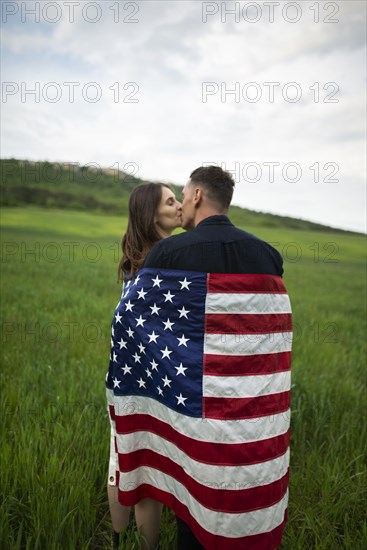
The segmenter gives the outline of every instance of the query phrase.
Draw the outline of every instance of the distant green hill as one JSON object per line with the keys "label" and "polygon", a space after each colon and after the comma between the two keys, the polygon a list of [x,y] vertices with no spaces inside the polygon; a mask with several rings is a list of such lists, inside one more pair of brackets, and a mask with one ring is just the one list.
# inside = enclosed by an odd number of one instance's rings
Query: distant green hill
{"label": "distant green hill", "polygon": [[[127,215],[128,198],[132,189],[136,186],[146,181],[120,170],[109,168],[98,168],[91,166],[81,166],[70,163],[62,163],[36,162],[14,159],[0,159],[1,171],[1,185],[0,206],[6,207],[23,206],[31,204],[49,208],[64,208],[94,212]],[[236,224],[262,227],[285,228],[291,228],[295,230],[310,230],[354,233],[303,220],[250,210],[233,205],[230,210],[231,220]],[[172,184],[172,188],[179,197],[183,188]]]}

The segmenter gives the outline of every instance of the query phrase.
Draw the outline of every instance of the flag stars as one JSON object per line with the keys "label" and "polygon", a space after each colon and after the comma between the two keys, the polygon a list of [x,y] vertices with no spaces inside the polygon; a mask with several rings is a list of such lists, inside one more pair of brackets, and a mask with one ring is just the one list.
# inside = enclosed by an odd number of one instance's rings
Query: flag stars
{"label": "flag stars", "polygon": [[170,354],[173,352],[169,350],[168,349],[167,345],[164,350],[160,350],[162,354],[162,359],[166,357],[169,359],[170,359]]}
{"label": "flag stars", "polygon": [[132,311],[132,309],[134,306],[129,299],[129,303],[128,301],[125,305],[126,311]]}
{"label": "flag stars", "polygon": [[121,317],[119,313],[118,312],[115,316],[115,319],[116,323],[121,323],[122,315]]}
{"label": "flag stars", "polygon": [[141,357],[142,356],[139,356],[136,352],[133,356],[133,358],[136,364],[137,362],[140,363]]}
{"label": "flag stars", "polygon": [[159,280],[158,274],[155,279],[152,279],[153,285],[153,287],[158,286],[159,289],[160,287],[160,283],[164,280],[160,279]]}
{"label": "flag stars", "polygon": [[178,346],[185,345],[183,346],[187,347],[187,343],[185,343],[189,341],[189,340],[187,337],[186,339],[183,333],[181,338],[177,338],[177,339],[179,342]]}
{"label": "flag stars", "polygon": [[129,329],[126,330],[127,333],[130,338],[133,338],[134,332],[131,328],[130,326]]}
{"label": "flag stars", "polygon": [[142,299],[145,300],[145,295],[148,293],[144,291],[144,288],[143,288],[137,293],[138,295],[138,299]]}
{"label": "flag stars", "polygon": [[165,298],[165,302],[170,301],[172,303],[173,303],[172,300],[175,296],[176,295],[171,294],[170,289],[166,294],[162,294],[164,295],[166,299]]}
{"label": "flag stars", "polygon": [[161,308],[159,306],[158,308],[155,302],[153,306],[149,306],[152,311],[151,315],[155,314],[159,315],[159,313],[158,313]]}
{"label": "flag stars", "polygon": [[190,282],[188,282],[186,276],[185,279],[183,281],[179,281],[180,285],[181,283],[181,287],[180,291],[181,290],[185,289],[190,290],[189,287],[190,284],[193,284]]}
{"label": "flag stars", "polygon": [[117,356],[115,352],[113,352],[113,362],[117,362]]}
{"label": "flag stars", "polygon": [[177,371],[176,376],[179,376],[177,375],[182,374],[183,376],[187,376],[185,374],[185,370],[187,370],[187,367],[183,367],[182,363],[181,362],[179,367],[175,367],[175,368]]}
{"label": "flag stars", "polygon": [[140,279],[140,276],[138,275],[135,280],[133,284],[135,287],[137,285]]}
{"label": "flag stars", "polygon": [[119,384],[122,382],[115,377],[112,381],[113,381],[114,387],[115,389],[116,387],[119,388]]}
{"label": "flag stars", "polygon": [[140,353],[145,354],[145,348],[141,342],[138,346]]}
{"label": "flag stars", "polygon": [[172,332],[172,327],[175,323],[170,321],[169,317],[166,322],[163,322],[164,328],[164,330],[171,330]]}
{"label": "flag stars", "polygon": [[191,310],[186,310],[184,306],[180,309],[178,309],[179,314],[180,312],[180,317],[178,318],[185,317],[187,319],[188,319],[187,315],[190,311]]}
{"label": "flag stars", "polygon": [[120,351],[123,348],[127,348],[127,342],[121,338],[121,339],[118,343],[120,346]]}
{"label": "flag stars", "polygon": [[154,330],[151,334],[148,334],[149,338],[149,342],[150,344],[153,340],[155,344],[156,342],[157,344],[157,338],[159,338],[159,335],[155,334]]}
{"label": "flag stars", "polygon": [[129,374],[131,374],[132,367],[129,366],[125,363],[124,367],[121,367],[121,371],[122,370],[124,375]]}
{"label": "flag stars", "polygon": [[148,367],[145,371],[148,377],[151,378],[153,377],[151,376],[153,376],[151,371],[150,371]]}
{"label": "flag stars", "polygon": [[164,379],[163,377],[162,380],[165,388],[166,386],[170,387],[170,385],[172,381],[173,380],[168,379],[167,374]]}
{"label": "flag stars", "polygon": [[141,378],[138,380],[137,381],[139,385],[139,388],[146,387],[146,381],[145,381]]}
{"label": "flag stars", "polygon": [[153,359],[150,363],[150,364],[152,368],[152,370],[154,370],[158,371],[158,363],[155,363],[157,362]]}
{"label": "flag stars", "polygon": [[184,401],[188,399],[184,397],[183,398],[182,394],[181,392],[179,396],[175,396],[177,400],[177,405],[183,404],[181,405],[186,406],[184,402]]}
{"label": "flag stars", "polygon": [[163,395],[163,391],[161,387],[159,386],[157,386],[157,388],[159,395]]}
{"label": "flag stars", "polygon": [[142,315],[140,315],[140,317],[135,319],[137,323],[136,327],[140,326],[144,327],[144,323],[147,321],[142,318]]}

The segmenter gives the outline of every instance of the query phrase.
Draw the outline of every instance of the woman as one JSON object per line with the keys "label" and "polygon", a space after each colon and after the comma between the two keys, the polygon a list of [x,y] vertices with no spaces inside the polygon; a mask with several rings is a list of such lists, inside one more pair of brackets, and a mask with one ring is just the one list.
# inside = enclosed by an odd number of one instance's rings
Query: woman
{"label": "woman", "polygon": [[[122,282],[132,278],[141,267],[147,254],[156,242],[171,235],[174,229],[181,226],[181,204],[176,199],[174,194],[169,187],[163,184],[150,183],[137,186],[132,192],[129,200],[127,229],[122,241],[122,257],[118,267],[119,280]],[[118,548],[119,540],[119,534],[128,526],[130,514],[130,507],[121,505],[118,501],[118,489],[116,482],[117,455],[115,449],[115,426],[110,416],[111,426],[111,439],[109,473],[107,488],[109,504],[113,529],[114,548]],[[163,505],[151,499],[145,498],[135,505],[135,512],[136,524],[143,537],[142,549],[155,549],[158,543],[161,517]]]}

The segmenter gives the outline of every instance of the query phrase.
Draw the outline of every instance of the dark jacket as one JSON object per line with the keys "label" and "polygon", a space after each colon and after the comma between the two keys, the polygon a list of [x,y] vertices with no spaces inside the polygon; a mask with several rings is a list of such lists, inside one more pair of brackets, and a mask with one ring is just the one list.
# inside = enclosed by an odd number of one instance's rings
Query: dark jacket
{"label": "dark jacket", "polygon": [[269,274],[283,276],[283,261],[280,253],[269,244],[250,233],[235,227],[225,215],[215,215],[205,219],[198,224],[195,229],[162,240],[157,243],[146,257],[143,267],[152,267],[215,273]]}

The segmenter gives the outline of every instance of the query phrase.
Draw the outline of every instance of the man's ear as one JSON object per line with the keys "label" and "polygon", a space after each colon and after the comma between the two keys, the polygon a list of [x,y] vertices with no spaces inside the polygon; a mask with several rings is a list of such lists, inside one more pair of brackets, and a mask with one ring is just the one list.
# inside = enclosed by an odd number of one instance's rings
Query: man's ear
{"label": "man's ear", "polygon": [[203,196],[203,190],[200,188],[198,187],[194,189],[193,201],[195,205],[196,206],[197,206],[201,203]]}

